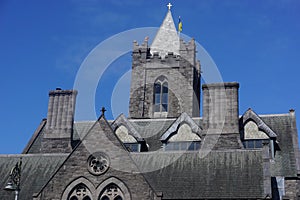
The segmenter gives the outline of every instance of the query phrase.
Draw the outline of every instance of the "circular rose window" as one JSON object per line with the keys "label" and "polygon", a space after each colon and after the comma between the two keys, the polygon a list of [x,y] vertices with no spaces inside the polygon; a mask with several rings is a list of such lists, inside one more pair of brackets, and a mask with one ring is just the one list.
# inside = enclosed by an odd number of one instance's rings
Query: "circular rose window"
{"label": "circular rose window", "polygon": [[108,170],[110,164],[109,159],[107,155],[103,153],[98,153],[100,152],[96,153],[95,153],[88,158],[88,168],[89,172],[95,175],[100,175],[104,173]]}

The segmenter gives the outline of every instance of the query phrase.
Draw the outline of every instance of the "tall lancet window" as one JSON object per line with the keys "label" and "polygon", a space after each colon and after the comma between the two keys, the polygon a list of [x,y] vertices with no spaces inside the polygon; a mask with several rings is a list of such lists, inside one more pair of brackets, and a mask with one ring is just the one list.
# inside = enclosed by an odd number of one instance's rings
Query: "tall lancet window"
{"label": "tall lancet window", "polygon": [[166,82],[164,82],[162,88],[162,97],[161,101],[162,107],[162,112],[167,112],[168,110],[168,83]]}
{"label": "tall lancet window", "polygon": [[161,77],[155,82],[154,87],[154,112],[168,112],[168,83],[165,77]]}
{"label": "tall lancet window", "polygon": [[159,82],[157,83],[155,83],[154,88],[155,92],[154,103],[154,112],[160,112],[160,108],[161,94],[161,83]]}

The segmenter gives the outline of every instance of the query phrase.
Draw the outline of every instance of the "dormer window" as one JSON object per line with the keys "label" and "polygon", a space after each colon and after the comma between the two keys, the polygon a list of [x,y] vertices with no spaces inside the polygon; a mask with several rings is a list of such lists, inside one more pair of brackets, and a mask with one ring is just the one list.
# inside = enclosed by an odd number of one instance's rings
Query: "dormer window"
{"label": "dormer window", "polygon": [[200,138],[197,134],[193,133],[191,128],[188,124],[184,123],[179,127],[179,128],[176,133],[171,136],[164,145],[164,150],[167,151],[192,151],[199,150],[200,148],[201,139]]}
{"label": "dormer window", "polygon": [[200,149],[200,141],[193,141],[189,142],[185,141],[180,141],[182,142],[169,142],[166,144],[165,145],[165,151],[196,151]]}
{"label": "dormer window", "polygon": [[131,152],[140,152],[141,148],[141,144],[139,143],[138,142],[133,136],[128,133],[128,129],[123,125],[122,125],[118,127],[115,132],[117,136],[123,143],[127,150]]}
{"label": "dormer window", "polygon": [[154,84],[154,113],[167,113],[168,111],[168,83],[166,78],[165,77],[161,77],[157,79],[157,80]]}
{"label": "dormer window", "polygon": [[245,148],[251,149],[262,148],[263,146],[263,141],[265,140],[269,140],[269,136],[266,133],[259,129],[257,125],[254,121],[251,120],[247,122],[244,127],[244,133],[243,138],[244,136],[243,144]]}
{"label": "dormer window", "polygon": [[247,140],[243,141],[243,144],[245,148],[250,149],[262,148],[263,146],[263,141],[265,140],[259,139],[253,140],[253,139],[251,140]]}
{"label": "dormer window", "polygon": [[270,138],[270,137],[264,130],[260,129],[256,123],[254,121],[250,120],[246,122],[245,126],[244,124],[243,140],[243,144],[244,148],[249,149],[258,149],[263,148],[263,143],[265,142],[269,143],[270,153],[271,157],[274,158],[275,156],[274,139]]}

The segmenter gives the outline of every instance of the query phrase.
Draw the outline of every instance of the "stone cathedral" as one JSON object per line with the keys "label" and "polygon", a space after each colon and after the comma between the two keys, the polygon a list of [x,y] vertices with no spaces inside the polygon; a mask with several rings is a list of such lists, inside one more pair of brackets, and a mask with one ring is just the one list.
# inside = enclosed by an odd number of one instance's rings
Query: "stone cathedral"
{"label": "stone cathedral", "polygon": [[[77,91],[57,89],[49,92],[49,99],[47,119],[43,119],[20,155],[0,155],[0,199],[7,200],[14,199],[14,193],[4,189],[8,183],[13,184],[13,166],[21,168],[19,199],[24,200],[145,200],[176,199],[300,199],[299,182],[300,176],[298,138],[294,109],[282,114],[259,115],[251,109],[245,110],[243,115],[239,115],[239,83],[235,82],[201,84],[201,63],[196,57],[196,45],[194,40],[184,41],[177,32],[170,7],[152,43],[148,45],[148,37],[141,44],[133,41],[132,60],[132,70],[128,118],[121,113],[115,120],[106,120],[104,107],[97,121],[74,121],[75,108]],[[200,106],[204,115],[200,118]]]}

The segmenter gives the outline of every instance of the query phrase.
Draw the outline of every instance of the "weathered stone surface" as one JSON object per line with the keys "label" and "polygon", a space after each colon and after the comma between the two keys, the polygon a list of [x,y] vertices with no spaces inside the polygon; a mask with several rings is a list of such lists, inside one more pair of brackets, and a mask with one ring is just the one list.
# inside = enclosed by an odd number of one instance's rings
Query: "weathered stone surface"
{"label": "weathered stone surface", "polygon": [[[96,121],[73,123],[76,91],[57,89],[49,92],[48,118],[41,123],[21,155],[5,155],[0,157],[0,188],[4,188],[9,179],[10,170],[19,159],[23,158],[20,200],[29,200],[34,194],[34,200],[61,200],[70,199],[70,195],[82,192],[92,199],[99,199],[104,193],[106,187],[112,184],[118,188],[115,190],[122,193],[122,198],[127,200],[174,199],[280,199],[278,184],[276,179],[285,180],[285,194],[282,199],[299,199],[300,195],[299,175],[300,171],[298,141],[295,114],[293,109],[289,114],[258,115],[250,109],[239,118],[238,103],[238,83],[219,83],[203,85],[203,119],[199,117],[200,87],[200,62],[196,60],[196,46],[193,38],[189,43],[179,40],[170,11],[169,11],[158,34],[150,49],[147,38],[140,46],[135,41],[132,56],[132,78],[130,95],[129,120],[122,114],[115,121],[107,122],[103,115]],[[154,112],[154,82],[163,80],[168,82],[168,112]],[[167,151],[162,146],[169,141],[180,143],[197,141],[200,151],[173,150]],[[138,142],[143,144],[142,152],[128,152],[122,142]],[[263,140],[263,146],[250,149],[242,146],[244,139]],[[14,194],[0,189],[0,199],[12,199]],[[77,191],[77,185],[86,189]]]}
{"label": "weathered stone surface", "polygon": [[[112,177],[116,177],[115,179],[120,181],[114,181],[115,184],[125,185],[126,187],[126,191],[130,194],[124,194],[124,196],[129,195],[131,200],[148,199],[153,199],[154,193],[144,177],[139,172],[138,168],[132,161],[128,153],[112,131],[107,121],[102,117],[100,120],[96,122],[81,143],[74,150],[63,164],[47,184],[40,192],[36,194],[36,198],[45,199],[61,199],[62,196],[68,196],[74,187],[67,187],[78,182],[75,180],[79,180],[78,184],[83,183],[87,185],[92,195],[91,199],[97,199],[102,192],[101,188],[103,188],[109,184]],[[110,161],[109,169],[105,173],[98,176],[90,173],[88,170],[88,165],[87,161],[90,156],[96,152],[101,152],[107,155]]]}
{"label": "weathered stone surface", "polygon": [[238,102],[238,92],[239,84],[235,82],[231,83],[220,83],[206,84],[202,85],[203,93],[203,126],[204,130],[208,131],[208,133],[217,134],[221,133],[223,134],[230,133],[230,134],[234,133],[239,134],[239,126],[238,117],[239,113]]}
{"label": "weathered stone surface", "polygon": [[162,76],[168,81],[168,109],[167,116],[168,118],[177,117],[184,112],[193,117],[198,117],[200,111],[199,107],[200,103],[200,65],[195,59],[196,46],[193,40],[187,44],[181,41],[180,50],[180,55],[177,56],[170,52],[165,58],[160,58],[157,54],[151,55],[146,41],[140,46],[135,44],[133,52],[132,72],[132,76],[130,94],[129,114],[130,118],[155,118],[153,107],[154,107],[154,83]]}
{"label": "weathered stone surface", "polygon": [[162,24],[155,37],[151,46],[151,51],[152,55],[155,52],[159,53],[160,56],[164,58],[169,53],[167,52],[172,52],[176,55],[179,55],[179,44],[180,46],[179,38],[172,16],[171,11],[169,10]]}
{"label": "weathered stone surface", "polygon": [[62,90],[58,87],[57,89],[49,92],[49,99],[47,121],[45,131],[43,135],[41,147],[41,153],[53,153],[64,152],[64,153],[72,151],[72,139],[74,119],[75,107],[77,91],[73,90]]}

